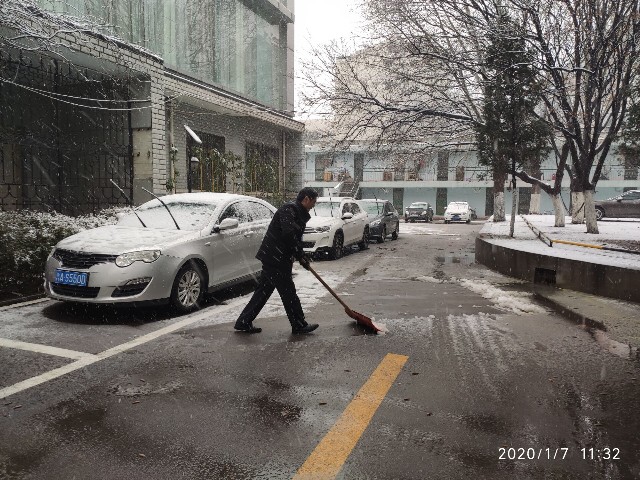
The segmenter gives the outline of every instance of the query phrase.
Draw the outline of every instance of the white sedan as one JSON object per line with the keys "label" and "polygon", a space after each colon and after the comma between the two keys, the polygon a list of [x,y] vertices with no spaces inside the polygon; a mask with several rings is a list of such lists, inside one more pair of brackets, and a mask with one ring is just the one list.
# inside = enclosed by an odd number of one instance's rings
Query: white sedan
{"label": "white sedan", "polygon": [[261,270],[261,264],[255,257],[275,210],[271,204],[255,198],[241,195],[202,192],[169,195],[150,201],[123,216],[116,224],[83,231],[62,240],[55,246],[46,262],[44,288],[47,295],[54,299],[72,302],[103,303],[120,303],[167,300],[179,311],[184,312],[196,309],[205,292],[209,292],[251,279]]}
{"label": "white sedan", "polygon": [[446,208],[444,214],[444,219],[445,223],[458,222],[463,222],[470,223],[472,214],[468,202],[450,202]]}

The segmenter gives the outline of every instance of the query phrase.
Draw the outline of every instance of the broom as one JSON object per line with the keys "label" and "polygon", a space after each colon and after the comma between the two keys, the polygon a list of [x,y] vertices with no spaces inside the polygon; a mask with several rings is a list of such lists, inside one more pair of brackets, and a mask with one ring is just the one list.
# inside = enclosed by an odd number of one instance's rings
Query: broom
{"label": "broom", "polygon": [[352,318],[356,320],[357,324],[361,325],[371,330],[375,333],[383,330],[378,326],[368,317],[349,308],[348,306],[334,291],[318,274],[309,264],[308,269],[336,299],[344,308],[347,315]]}

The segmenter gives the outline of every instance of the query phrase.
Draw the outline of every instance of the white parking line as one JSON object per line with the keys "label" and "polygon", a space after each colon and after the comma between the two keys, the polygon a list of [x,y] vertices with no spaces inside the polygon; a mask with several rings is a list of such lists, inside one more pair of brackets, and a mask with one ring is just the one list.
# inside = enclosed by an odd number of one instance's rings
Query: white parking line
{"label": "white parking line", "polygon": [[12,348],[57,356],[78,360],[87,357],[93,358],[97,356],[92,354],[44,345],[24,342],[15,340],[0,338],[0,347]]}
{"label": "white parking line", "polygon": [[167,334],[188,326],[197,322],[231,309],[245,303],[247,299],[241,298],[218,309],[206,309],[182,320],[135,339],[102,352],[96,355],[87,356],[69,364],[17,383],[11,386],[0,389],[0,400],[9,396],[54,379],[115,355],[153,340]]}
{"label": "white parking line", "polygon": [[0,307],[0,311],[2,311],[21,307],[33,304],[40,303],[50,300],[49,298],[39,298],[39,299],[13,304]]}

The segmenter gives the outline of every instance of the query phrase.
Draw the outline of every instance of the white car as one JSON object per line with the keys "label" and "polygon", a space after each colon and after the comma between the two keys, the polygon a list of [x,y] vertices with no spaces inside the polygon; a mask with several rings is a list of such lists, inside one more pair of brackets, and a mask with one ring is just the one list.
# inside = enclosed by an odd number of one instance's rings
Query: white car
{"label": "white car", "polygon": [[352,197],[318,197],[314,208],[309,212],[311,217],[306,226],[303,237],[303,243],[304,251],[310,253],[328,252],[330,259],[337,259],[342,257],[344,248],[357,243],[361,251],[368,248],[369,234],[368,215]]}
{"label": "white car", "polygon": [[50,298],[71,302],[102,303],[106,304],[167,300],[179,311],[184,312],[196,309],[205,292],[209,292],[254,278],[261,270],[261,263],[255,257],[276,209],[268,203],[252,197],[222,193],[201,193],[170,194],[161,198],[165,205],[155,198],[123,216],[116,225],[109,225],[83,231],[62,240],[56,245],[46,261],[44,291]]}
{"label": "white car", "polygon": [[445,223],[458,222],[463,222],[470,223],[471,219],[471,210],[467,202],[450,202],[446,208],[444,214],[444,219]]}

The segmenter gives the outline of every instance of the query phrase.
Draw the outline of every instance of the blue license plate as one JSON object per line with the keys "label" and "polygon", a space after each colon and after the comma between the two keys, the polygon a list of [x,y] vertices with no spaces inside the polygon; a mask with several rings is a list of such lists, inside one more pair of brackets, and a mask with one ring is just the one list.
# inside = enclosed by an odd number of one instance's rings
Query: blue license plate
{"label": "blue license plate", "polygon": [[67,285],[82,286],[87,286],[88,282],[88,278],[89,274],[85,272],[78,272],[56,269],[55,274],[55,283]]}
{"label": "blue license plate", "polygon": [[458,215],[453,215],[452,221],[453,220],[458,220],[458,221],[462,218]]}

